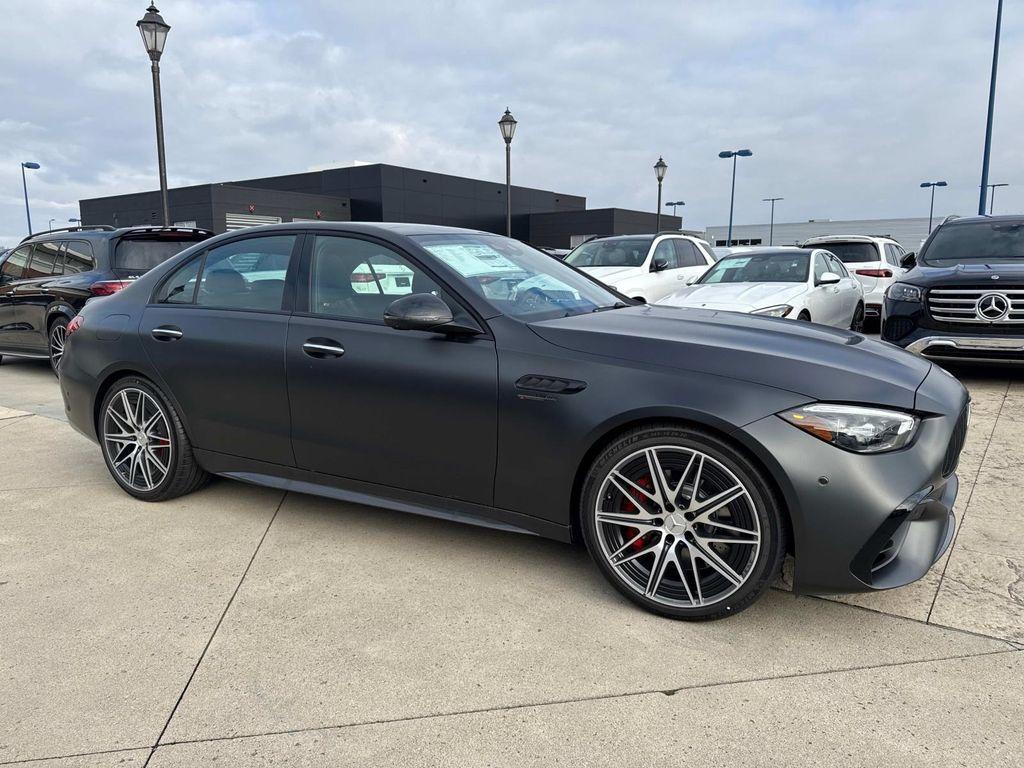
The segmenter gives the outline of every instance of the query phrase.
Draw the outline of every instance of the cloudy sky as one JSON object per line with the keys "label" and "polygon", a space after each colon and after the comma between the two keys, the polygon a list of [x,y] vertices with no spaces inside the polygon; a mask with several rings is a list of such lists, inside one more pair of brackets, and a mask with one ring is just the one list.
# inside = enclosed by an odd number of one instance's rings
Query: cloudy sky
{"label": "cloudy sky", "polygon": [[[920,180],[948,179],[936,205],[939,213],[971,213],[977,201],[996,0],[728,0],[505,2],[479,0],[350,2],[346,0],[166,0],[157,4],[172,27],[162,65],[170,184],[177,185],[286,173],[356,161],[391,163],[494,180],[503,179],[503,150],[496,123],[507,104],[520,122],[513,148],[516,183],[588,196],[589,205],[653,209],[656,190],[652,166],[660,153],[669,165],[664,197],[685,200],[684,219],[691,227],[724,223],[728,214],[729,162],[716,157],[720,149],[750,147],[755,156],[740,163],[736,223],[766,221],[765,196],[781,196],[779,220],[927,215],[928,199]],[[38,161],[43,170],[30,172],[29,193],[35,229],[76,216],[78,199],[157,187],[149,66],[135,24],[146,3],[120,0],[3,0],[0,27],[0,245],[21,238],[25,230],[19,162]],[[1024,6],[1010,1],[1005,8],[991,180],[1014,185],[997,193],[997,211],[1024,211],[1024,88]]]}

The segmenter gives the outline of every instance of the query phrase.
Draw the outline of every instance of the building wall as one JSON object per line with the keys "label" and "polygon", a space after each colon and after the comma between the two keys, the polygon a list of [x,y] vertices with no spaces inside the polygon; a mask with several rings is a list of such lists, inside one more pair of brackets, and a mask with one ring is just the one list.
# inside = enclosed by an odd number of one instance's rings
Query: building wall
{"label": "building wall", "polygon": [[[774,227],[773,245],[795,245],[811,237],[830,235],[883,235],[895,238],[907,251],[917,251],[928,233],[928,217],[915,218],[858,220],[837,221],[776,222]],[[761,245],[769,245],[769,223],[753,225],[733,225],[733,241],[761,240]],[[707,227],[706,236],[712,245],[725,245],[728,230],[727,226]],[[934,225],[940,224],[944,217],[936,216],[933,220]]]}
{"label": "building wall", "polygon": [[[644,234],[656,232],[657,218],[655,213],[613,208],[536,213],[528,215],[526,240],[536,246],[560,248],[574,247],[587,236],[603,236],[627,234]],[[661,225],[662,230],[677,229],[681,226],[681,218],[662,214]]]}

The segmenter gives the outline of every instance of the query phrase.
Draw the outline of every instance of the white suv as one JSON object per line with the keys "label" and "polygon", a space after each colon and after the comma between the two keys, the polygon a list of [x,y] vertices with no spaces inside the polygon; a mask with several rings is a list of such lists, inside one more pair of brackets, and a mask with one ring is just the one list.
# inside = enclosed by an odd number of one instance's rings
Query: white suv
{"label": "white suv", "polygon": [[566,257],[565,261],[591,275],[624,295],[651,303],[657,302],[686,285],[688,279],[699,277],[716,260],[708,242],[680,233],[660,233],[656,235],[631,235],[595,238],[580,245]]}
{"label": "white suv", "polygon": [[834,235],[810,238],[800,245],[804,248],[822,248],[834,253],[863,285],[865,312],[865,320],[870,323],[876,323],[880,321],[885,290],[905,272],[900,262],[907,253],[897,241],[885,236]]}

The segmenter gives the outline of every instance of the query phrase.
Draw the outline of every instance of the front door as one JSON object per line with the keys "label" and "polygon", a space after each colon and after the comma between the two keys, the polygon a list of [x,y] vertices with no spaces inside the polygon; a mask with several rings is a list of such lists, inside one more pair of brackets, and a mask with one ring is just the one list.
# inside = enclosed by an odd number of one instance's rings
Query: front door
{"label": "front door", "polygon": [[16,287],[13,294],[16,320],[21,329],[17,336],[18,343],[36,352],[48,352],[48,309],[53,300],[53,292],[47,287],[62,270],[60,263],[60,242],[40,242],[33,246],[30,260],[23,279]]}
{"label": "front door", "polygon": [[384,309],[403,294],[431,292],[445,299],[458,317],[465,310],[411,259],[376,241],[352,236],[309,235],[294,313],[290,323],[286,353],[294,453],[300,468],[388,487],[483,504],[492,503],[497,441],[497,359],[493,340],[485,337],[457,338],[419,331],[398,331],[383,324]]}
{"label": "front door", "polygon": [[179,401],[193,444],[202,449],[282,465],[293,465],[284,353],[288,333],[289,301],[286,289],[289,267],[301,249],[301,235],[252,235],[225,243],[193,258],[165,281],[157,292],[156,303],[145,309],[141,327],[142,339],[150,360]]}
{"label": "front door", "polygon": [[21,341],[24,329],[19,323],[15,300],[17,289],[24,277],[24,273],[27,266],[31,246],[22,246],[11,253],[0,268],[0,349],[20,349],[24,346]]}

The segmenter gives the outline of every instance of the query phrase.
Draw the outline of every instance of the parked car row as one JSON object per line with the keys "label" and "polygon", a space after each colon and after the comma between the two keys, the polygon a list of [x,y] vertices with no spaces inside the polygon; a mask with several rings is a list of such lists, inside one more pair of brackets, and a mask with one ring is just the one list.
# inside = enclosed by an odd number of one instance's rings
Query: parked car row
{"label": "parked car row", "polygon": [[[111,476],[124,491],[147,502],[172,498],[199,488],[211,474],[377,506],[584,543],[611,586],[647,610],[683,620],[730,616],[753,603],[774,581],[785,553],[795,553],[795,589],[802,592],[865,591],[899,586],[921,577],[944,552],[953,537],[957,462],[966,432],[970,404],[963,385],[927,361],[850,331],[785,318],[638,302],[620,287],[661,293],[662,272],[693,268],[706,274],[692,289],[743,285],[746,277],[780,276],[788,307],[812,307],[816,289],[863,290],[834,255],[819,248],[731,253],[717,264],[701,244],[680,236],[625,238],[588,249],[571,266],[511,239],[483,232],[411,224],[297,223],[233,232],[195,243],[108,296],[88,301],[69,324],[58,377],[71,425],[97,443]],[[615,267],[615,292],[587,272]]]}

